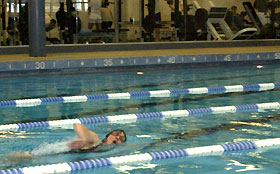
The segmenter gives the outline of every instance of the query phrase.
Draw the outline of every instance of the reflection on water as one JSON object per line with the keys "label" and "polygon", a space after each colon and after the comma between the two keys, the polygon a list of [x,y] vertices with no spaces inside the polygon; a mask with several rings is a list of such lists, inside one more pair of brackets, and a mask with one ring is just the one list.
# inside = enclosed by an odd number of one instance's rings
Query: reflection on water
{"label": "reflection on water", "polygon": [[258,165],[258,166],[250,164],[243,164],[238,161],[233,160],[229,160],[231,161],[226,165],[229,166],[234,166],[242,169],[235,169],[235,170],[231,167],[226,167],[225,170],[232,170],[236,172],[241,172],[252,171],[263,170],[263,168],[262,167]]}

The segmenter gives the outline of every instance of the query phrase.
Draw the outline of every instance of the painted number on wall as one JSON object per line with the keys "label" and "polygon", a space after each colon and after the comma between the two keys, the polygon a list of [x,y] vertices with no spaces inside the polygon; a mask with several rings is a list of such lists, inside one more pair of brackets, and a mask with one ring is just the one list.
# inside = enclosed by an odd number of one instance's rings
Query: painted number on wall
{"label": "painted number on wall", "polygon": [[104,59],[104,66],[112,66],[113,64],[113,63],[112,59]]}
{"label": "painted number on wall", "polygon": [[175,63],[175,57],[172,57],[168,58],[167,62],[170,63]]}
{"label": "painted number on wall", "polygon": [[46,67],[45,62],[35,62],[35,69],[45,69]]}
{"label": "painted number on wall", "polygon": [[275,59],[280,59],[280,53],[275,53]]}
{"label": "painted number on wall", "polygon": [[231,55],[226,55],[224,58],[225,61],[231,61]]}

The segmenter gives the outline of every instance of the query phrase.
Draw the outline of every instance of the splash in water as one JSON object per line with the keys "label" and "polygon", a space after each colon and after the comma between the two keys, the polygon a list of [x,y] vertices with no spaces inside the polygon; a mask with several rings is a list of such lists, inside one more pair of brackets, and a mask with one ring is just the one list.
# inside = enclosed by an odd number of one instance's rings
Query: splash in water
{"label": "splash in water", "polygon": [[62,141],[58,141],[51,144],[44,142],[46,143],[43,143],[39,146],[31,151],[30,154],[34,156],[47,155],[51,154],[55,154],[59,153],[68,152],[69,150],[68,145],[67,147],[67,142],[68,144],[69,140],[64,140]]}

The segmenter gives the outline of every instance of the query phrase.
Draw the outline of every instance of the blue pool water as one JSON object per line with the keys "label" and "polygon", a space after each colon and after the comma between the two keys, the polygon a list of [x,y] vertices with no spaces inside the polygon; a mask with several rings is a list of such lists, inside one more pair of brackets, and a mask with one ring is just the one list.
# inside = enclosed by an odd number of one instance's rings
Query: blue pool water
{"label": "blue pool water", "polygon": [[[198,117],[186,117],[162,119],[153,119],[124,124],[120,123],[85,125],[103,137],[113,129],[120,128],[126,131],[128,138],[127,142],[107,152],[101,153],[78,154],[56,153],[64,150],[65,143],[71,140],[75,135],[72,128],[42,129],[37,129],[17,131],[0,131],[0,170],[4,169],[43,165],[73,161],[152,152],[237,142],[244,140],[255,140],[279,137],[279,110],[268,110],[261,112],[256,112],[215,114]],[[85,73],[66,75],[42,75],[4,78],[0,78],[0,100],[13,100],[17,99],[49,97],[128,92],[203,87],[280,82],[280,71],[279,64],[265,65],[260,70],[255,65],[212,68],[182,68],[158,70],[144,70],[142,75],[137,74],[137,71],[104,73]],[[251,104],[270,102],[279,102],[280,90],[275,89],[270,91],[217,94],[183,95],[167,98],[156,98],[125,100],[108,100],[92,102],[55,104],[32,107],[0,107],[0,124],[7,124],[24,122],[54,120],[76,118],[152,112],[221,106]],[[75,172],[71,173],[187,173],[191,172],[198,173],[233,173],[237,172],[256,173],[279,173],[280,169],[279,149],[263,149],[252,151],[246,151],[217,155],[179,158],[173,159],[129,164]],[[37,155],[30,159],[14,159],[10,154],[27,151]],[[174,135],[186,134],[186,138],[174,138]]]}

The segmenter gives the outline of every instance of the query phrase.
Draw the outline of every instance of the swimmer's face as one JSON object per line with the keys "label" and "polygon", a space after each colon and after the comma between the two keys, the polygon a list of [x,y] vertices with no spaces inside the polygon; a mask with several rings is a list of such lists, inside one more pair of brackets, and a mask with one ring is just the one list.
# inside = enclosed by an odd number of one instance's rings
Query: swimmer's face
{"label": "swimmer's face", "polygon": [[107,143],[105,144],[121,144],[126,141],[126,137],[124,132],[121,130],[115,130],[108,134],[105,142]]}

